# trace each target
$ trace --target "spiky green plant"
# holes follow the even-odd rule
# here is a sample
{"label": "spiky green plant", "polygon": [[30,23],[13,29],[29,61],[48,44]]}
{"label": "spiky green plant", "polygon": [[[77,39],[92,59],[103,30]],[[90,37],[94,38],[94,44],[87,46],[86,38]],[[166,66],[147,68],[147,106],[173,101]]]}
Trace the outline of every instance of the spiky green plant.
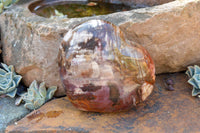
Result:
{"label": "spiky green plant", "polygon": [[57,89],[56,85],[49,88],[46,91],[45,82],[43,82],[38,86],[37,82],[34,80],[31,84],[27,91],[29,91],[22,95],[23,102],[24,100],[25,102],[25,108],[32,110],[37,109],[41,106],[46,102],[52,98],[54,94]]}
{"label": "spiky green plant", "polygon": [[187,71],[186,72],[186,73],[190,79],[189,78],[188,83],[192,85],[193,86],[192,95],[193,96],[195,96],[200,95],[200,67],[196,65],[194,66],[189,66]]}
{"label": "spiky green plant", "polygon": [[4,9],[3,3],[0,3],[0,13],[4,12],[3,11],[3,7]]}
{"label": "spiky green plant", "polygon": [[1,63],[4,69],[0,69],[0,95],[3,94],[5,94],[13,98],[14,97],[15,97],[17,91],[17,87],[22,78],[21,76],[16,74],[14,70],[14,67],[12,65],[8,66],[5,64]]}
{"label": "spiky green plant", "polygon": [[10,7],[10,5],[11,5],[18,2],[20,0],[0,0],[0,13],[2,13],[4,9],[6,9]]}

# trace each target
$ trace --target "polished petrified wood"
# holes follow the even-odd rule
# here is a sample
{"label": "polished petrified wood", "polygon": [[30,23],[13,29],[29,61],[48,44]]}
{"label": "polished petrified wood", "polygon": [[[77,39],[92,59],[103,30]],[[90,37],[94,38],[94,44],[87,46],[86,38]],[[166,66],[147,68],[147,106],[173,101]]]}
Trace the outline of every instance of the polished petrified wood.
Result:
{"label": "polished petrified wood", "polygon": [[61,78],[65,87],[67,95],[74,106],[81,110],[99,112],[112,112],[126,110],[136,105],[140,102],[145,100],[151,93],[153,89],[153,85],[155,81],[155,69],[153,61],[147,51],[139,45],[124,39],[124,36],[118,27],[108,22],[100,20],[91,20],[79,25],[70,31],[64,36],[64,37],[59,53],[59,61]]}

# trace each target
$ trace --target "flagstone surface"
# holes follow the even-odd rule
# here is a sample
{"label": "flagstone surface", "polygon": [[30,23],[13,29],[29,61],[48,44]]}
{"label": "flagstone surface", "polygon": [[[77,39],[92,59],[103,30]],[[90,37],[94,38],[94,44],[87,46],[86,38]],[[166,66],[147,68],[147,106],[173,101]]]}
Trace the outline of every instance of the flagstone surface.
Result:
{"label": "flagstone surface", "polygon": [[[90,132],[94,133],[107,132],[116,133],[120,132],[133,133],[150,133],[161,132],[168,133],[177,132],[194,133],[200,131],[200,125],[199,121],[200,115],[200,102],[199,98],[193,97],[191,95],[191,91],[192,87],[187,83],[188,77],[183,73],[177,73],[175,74],[166,74],[157,76],[154,90],[150,97],[147,100],[147,101],[135,108],[127,112],[115,113],[95,113],[79,111],[74,107],[72,105],[66,97],[53,100],[47,103],[39,109],[34,111],[21,120],[15,124],[7,127],[6,132],[72,132],[77,133],[81,132],[84,133]],[[165,79],[171,79],[174,83],[174,91],[166,91]]]}
{"label": "flagstone surface", "polygon": [[0,133],[4,131],[7,125],[13,123],[18,120],[22,118],[27,114],[30,112],[31,111],[29,111],[22,106],[24,105],[18,106],[16,106],[15,103],[15,99],[14,99],[7,97],[0,97]]}

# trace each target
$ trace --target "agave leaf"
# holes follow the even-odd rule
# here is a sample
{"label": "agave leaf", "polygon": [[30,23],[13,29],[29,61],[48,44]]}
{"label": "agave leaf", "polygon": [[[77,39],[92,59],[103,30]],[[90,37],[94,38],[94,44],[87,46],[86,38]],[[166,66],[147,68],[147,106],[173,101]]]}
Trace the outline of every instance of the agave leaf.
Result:
{"label": "agave leaf", "polygon": [[47,95],[45,101],[46,101],[50,100],[53,96],[55,92],[57,89],[57,87],[55,86],[51,86],[53,87],[49,87],[47,91]]}
{"label": "agave leaf", "polygon": [[196,65],[194,67],[194,74],[200,74],[200,67]]}
{"label": "agave leaf", "polygon": [[200,89],[198,89],[194,87],[193,86],[192,95],[192,96],[196,96],[200,94]]}
{"label": "agave leaf", "polygon": [[189,66],[187,71],[186,72],[186,73],[190,79],[194,74],[194,67],[193,66]]}
{"label": "agave leaf", "polygon": [[14,98],[17,92],[17,89],[14,89],[14,90],[8,93],[6,93],[6,95],[12,98]]}
{"label": "agave leaf", "polygon": [[45,82],[42,82],[39,87],[39,92],[41,97],[45,98],[47,93],[46,91]]}

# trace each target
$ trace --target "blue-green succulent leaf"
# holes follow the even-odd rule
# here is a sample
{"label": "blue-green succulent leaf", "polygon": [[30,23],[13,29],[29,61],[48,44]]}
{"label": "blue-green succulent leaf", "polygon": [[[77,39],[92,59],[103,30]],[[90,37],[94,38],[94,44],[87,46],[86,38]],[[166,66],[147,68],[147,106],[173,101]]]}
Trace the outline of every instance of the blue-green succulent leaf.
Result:
{"label": "blue-green succulent leaf", "polygon": [[34,80],[31,84],[29,88],[28,89],[28,96],[30,96],[35,97],[38,93],[38,86],[36,80]]}
{"label": "blue-green succulent leaf", "polygon": [[31,103],[25,103],[24,107],[28,109],[33,110],[35,109],[34,105]]}
{"label": "blue-green succulent leaf", "polygon": [[6,94],[7,93],[8,93],[14,90],[18,90],[16,89],[16,85],[14,81],[12,81],[11,84],[7,90]]}
{"label": "blue-green succulent leaf", "polygon": [[46,91],[45,83],[43,82],[42,82],[39,87],[39,92],[41,97],[46,97],[47,92]]}
{"label": "blue-green succulent leaf", "polygon": [[33,89],[28,88],[27,96],[32,96],[33,97],[34,96],[33,91],[34,93]]}
{"label": "blue-green succulent leaf", "polygon": [[34,103],[34,105],[35,109],[39,108],[41,106],[45,103],[44,99],[37,99]]}
{"label": "blue-green succulent leaf", "polygon": [[[31,84],[29,88],[28,87],[28,92],[26,92],[22,98],[25,101],[26,105],[25,107],[31,110],[36,109],[43,105],[46,101],[47,97],[47,92],[45,87],[45,83],[44,82],[42,83],[38,86],[37,82],[34,80]],[[50,93],[53,93],[55,92],[55,89],[53,89],[54,88],[56,87],[54,87],[51,89],[50,89],[48,93],[48,95],[54,95]]]}
{"label": "blue-green succulent leaf", "polygon": [[188,80],[188,83],[195,87],[196,88],[198,88],[198,84],[196,82],[194,78],[192,78]]}
{"label": "blue-green succulent leaf", "polygon": [[6,94],[11,97],[13,97],[17,94],[14,92],[17,92],[17,87],[20,81],[21,81],[21,77],[20,75],[16,75],[16,73],[14,71],[14,67],[12,65],[8,66],[6,64],[2,63],[1,63],[3,67],[6,70],[4,70],[0,68],[0,94]]}
{"label": "blue-green succulent leaf", "polygon": [[197,86],[196,88],[200,89],[200,74],[196,74],[190,79],[194,79],[194,81]]}
{"label": "blue-green succulent leaf", "polygon": [[195,76],[196,74],[200,74],[200,67],[196,65],[194,67],[194,72]]}
{"label": "blue-green succulent leaf", "polygon": [[36,91],[40,90],[38,89],[38,85],[35,79],[34,82],[33,87],[35,91]]}
{"label": "blue-green succulent leaf", "polygon": [[[8,74],[7,72],[3,80],[1,81],[4,81],[4,84],[1,84],[0,88],[6,90],[6,92],[7,94],[10,90],[11,92],[13,88],[13,83],[12,85],[13,80],[12,77],[12,73],[9,72]],[[11,87],[12,89],[10,89]],[[14,86],[14,88],[15,88],[15,87]]]}
{"label": "blue-green succulent leaf", "polygon": [[8,93],[6,93],[6,95],[12,98],[14,98],[17,92],[17,89],[14,89],[14,90]]}
{"label": "blue-green succulent leaf", "polygon": [[15,68],[11,65],[7,67],[9,71],[9,72],[13,72],[15,75],[14,69]]}
{"label": "blue-green succulent leaf", "polygon": [[192,85],[193,86],[192,95],[193,96],[195,96],[200,95],[200,67],[196,65],[193,67],[194,66],[189,66],[187,72],[186,70],[186,74],[191,78],[188,80],[188,83]]}
{"label": "blue-green succulent leaf", "polygon": [[186,72],[186,73],[190,79],[194,74],[194,67],[193,66],[189,66],[187,71]]}
{"label": "blue-green succulent leaf", "polygon": [[[0,83],[0,89],[5,90],[5,92],[9,92],[7,91],[12,84],[11,85],[12,81],[12,80],[7,79],[6,76],[4,76]],[[0,79],[1,79],[1,78],[0,77]]]}
{"label": "blue-green succulent leaf", "polygon": [[3,63],[1,63],[3,67],[7,72],[11,72],[7,65]]}
{"label": "blue-green succulent leaf", "polygon": [[13,79],[13,74],[10,72],[9,72],[5,74],[5,77],[8,79]]}
{"label": "blue-green succulent leaf", "polygon": [[2,91],[0,88],[0,95],[5,93],[3,89]]}
{"label": "blue-green succulent leaf", "polygon": [[53,96],[57,89],[57,87],[55,86],[51,86],[53,87],[49,87],[47,91],[47,95],[45,101],[46,101],[50,100]]}
{"label": "blue-green succulent leaf", "polygon": [[10,87],[6,84],[8,84],[8,82],[4,77],[0,82],[0,88],[1,90],[5,90],[5,91]]}
{"label": "blue-green succulent leaf", "polygon": [[37,84],[36,80],[34,80],[29,87],[29,89],[31,89],[36,88],[34,87],[38,85]]}
{"label": "blue-green succulent leaf", "polygon": [[3,74],[5,75],[0,75],[0,78],[4,78],[7,73]]}
{"label": "blue-green succulent leaf", "polygon": [[19,75],[15,75],[13,79],[17,85],[18,84],[19,84],[22,78],[23,77]]}
{"label": "blue-green succulent leaf", "polygon": [[0,75],[5,75],[7,72],[5,70],[1,69],[0,70]]}
{"label": "blue-green succulent leaf", "polygon": [[196,96],[200,94],[200,89],[198,89],[194,87],[193,86],[192,95],[192,96]]}
{"label": "blue-green succulent leaf", "polygon": [[34,100],[34,98],[29,96],[28,97],[28,93],[25,93],[22,97],[22,98],[26,103],[31,102],[35,101]]}

